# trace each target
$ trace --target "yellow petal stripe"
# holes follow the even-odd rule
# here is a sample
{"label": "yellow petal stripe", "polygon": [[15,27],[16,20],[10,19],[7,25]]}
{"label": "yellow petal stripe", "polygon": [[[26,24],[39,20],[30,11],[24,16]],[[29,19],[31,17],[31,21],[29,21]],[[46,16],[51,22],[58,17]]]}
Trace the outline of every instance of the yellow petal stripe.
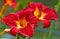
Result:
{"label": "yellow petal stripe", "polygon": [[36,16],[39,20],[43,20],[45,15],[47,15],[43,12],[41,12],[37,7],[34,12],[34,16]]}
{"label": "yellow petal stripe", "polygon": [[21,28],[20,21],[16,21],[16,24],[18,28]]}
{"label": "yellow petal stripe", "polygon": [[38,8],[36,8],[34,12],[34,14],[37,18],[40,14],[40,12]]}
{"label": "yellow petal stripe", "polygon": [[17,27],[19,28],[23,28],[27,26],[27,22],[25,18],[22,19],[18,21],[16,21]]}
{"label": "yellow petal stripe", "polygon": [[41,20],[43,20],[45,15],[46,15],[46,14],[42,12],[40,17],[38,18]]}

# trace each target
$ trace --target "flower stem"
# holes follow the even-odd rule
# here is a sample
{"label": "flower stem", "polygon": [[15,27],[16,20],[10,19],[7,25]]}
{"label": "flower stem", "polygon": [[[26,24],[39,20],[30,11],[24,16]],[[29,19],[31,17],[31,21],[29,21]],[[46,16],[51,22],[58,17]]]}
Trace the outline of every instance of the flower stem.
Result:
{"label": "flower stem", "polygon": [[56,12],[59,10],[60,4],[60,0],[59,0],[55,6],[55,8],[54,8]]}
{"label": "flower stem", "polygon": [[16,39],[19,39],[20,38],[20,34],[19,33],[16,35]]}
{"label": "flower stem", "polygon": [[44,33],[43,39],[46,39],[46,33]]}
{"label": "flower stem", "polygon": [[26,39],[25,35],[23,38],[24,39]]}
{"label": "flower stem", "polygon": [[30,39],[30,38],[31,37],[27,38]]}
{"label": "flower stem", "polygon": [[50,30],[48,36],[48,38],[46,39],[52,39],[52,26],[50,26]]}
{"label": "flower stem", "polygon": [[25,37],[25,39],[30,39],[30,37]]}
{"label": "flower stem", "polygon": [[0,11],[0,29],[1,31],[2,23],[1,17],[2,18],[5,12],[7,7],[6,7],[5,3],[2,7],[2,9]]}
{"label": "flower stem", "polygon": [[[59,9],[60,5],[60,0],[59,0],[57,4],[56,3],[54,10],[55,8],[56,13]],[[52,25],[50,28],[49,34],[47,39],[52,39]]]}
{"label": "flower stem", "polygon": [[1,11],[0,12],[2,17],[4,14],[5,14],[7,6],[4,4],[2,7]]}

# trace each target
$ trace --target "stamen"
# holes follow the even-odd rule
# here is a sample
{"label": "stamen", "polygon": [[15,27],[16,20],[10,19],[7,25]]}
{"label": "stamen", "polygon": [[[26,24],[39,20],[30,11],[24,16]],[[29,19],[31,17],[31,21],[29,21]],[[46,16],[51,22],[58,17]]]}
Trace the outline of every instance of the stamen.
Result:
{"label": "stamen", "polygon": [[43,20],[44,18],[44,17],[46,14],[42,12],[40,18],[38,19]]}
{"label": "stamen", "polygon": [[39,20],[43,20],[45,15],[46,15],[46,14],[42,12],[41,13],[37,7],[35,11],[34,10],[34,14]]}
{"label": "stamen", "polygon": [[27,22],[25,18],[21,19],[20,21],[16,21],[17,27],[19,28],[23,28],[27,26]]}
{"label": "stamen", "polygon": [[40,13],[39,9],[37,7],[34,12],[34,15],[37,17],[39,17]]}

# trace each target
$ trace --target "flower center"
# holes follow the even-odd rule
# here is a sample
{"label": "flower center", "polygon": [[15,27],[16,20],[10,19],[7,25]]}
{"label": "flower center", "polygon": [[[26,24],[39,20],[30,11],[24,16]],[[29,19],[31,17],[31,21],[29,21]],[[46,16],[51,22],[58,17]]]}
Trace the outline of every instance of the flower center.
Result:
{"label": "flower center", "polygon": [[43,12],[40,12],[38,8],[36,8],[34,12],[34,16],[36,16],[39,20],[43,20],[45,15],[47,15]]}
{"label": "flower center", "polygon": [[41,14],[38,8],[36,8],[34,12],[34,14],[37,18],[40,17]]}
{"label": "flower center", "polygon": [[12,5],[12,0],[5,0],[8,2],[6,4],[8,5]]}
{"label": "flower center", "polygon": [[17,27],[20,28],[25,28],[27,26],[27,22],[25,18],[22,19],[18,21],[16,21]]}

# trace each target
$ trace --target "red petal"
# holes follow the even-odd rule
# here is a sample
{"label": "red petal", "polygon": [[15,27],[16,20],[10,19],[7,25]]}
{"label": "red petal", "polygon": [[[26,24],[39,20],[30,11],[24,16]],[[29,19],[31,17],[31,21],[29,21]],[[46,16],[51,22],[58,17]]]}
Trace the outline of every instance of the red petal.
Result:
{"label": "red petal", "polygon": [[12,3],[11,7],[16,8],[17,4],[16,3]]}
{"label": "red petal", "polygon": [[17,27],[13,27],[12,29],[11,27],[10,34],[13,34],[11,35],[15,36],[19,33],[19,29]]}
{"label": "red petal", "polygon": [[[36,3],[34,2],[30,2],[28,6],[30,8],[34,10],[35,10],[36,6],[37,8],[41,9],[42,3],[40,2]],[[41,8],[39,8],[39,7],[40,7]]]}
{"label": "red petal", "polygon": [[24,35],[22,36],[32,37],[34,33],[34,26],[29,24],[28,25],[28,26],[23,29],[20,29],[20,34]]}
{"label": "red petal", "polygon": [[[4,0],[4,4],[5,4],[14,8],[16,7],[16,0]],[[8,4],[8,2],[9,2],[9,3]]]}
{"label": "red petal", "polygon": [[18,15],[16,14],[9,14],[2,19],[10,19],[15,21],[18,20]]}
{"label": "red petal", "polygon": [[29,3],[28,7],[34,10],[37,8],[35,7],[39,8],[39,10],[47,14],[45,17],[45,19],[52,20],[57,20],[58,18],[58,17],[55,11],[46,6],[41,3],[38,2],[38,3],[31,2],[33,3]]}
{"label": "red petal", "polygon": [[4,19],[3,17],[2,21],[7,25],[10,27],[12,27],[16,26],[16,22],[10,19]]}
{"label": "red petal", "polygon": [[8,15],[3,18],[2,17],[2,21],[6,24],[11,27],[14,26],[16,26],[16,22],[14,21],[18,20],[18,19],[17,15],[13,14],[10,14]]}
{"label": "red petal", "polygon": [[48,8],[43,11],[47,14],[47,16],[46,14],[45,19],[52,20],[57,20],[58,18],[58,17],[55,11],[51,9]]}
{"label": "red petal", "polygon": [[43,24],[44,24],[43,28],[47,28],[50,27],[50,21],[48,20],[42,20]]}
{"label": "red petal", "polygon": [[34,27],[38,28],[38,23],[37,23],[33,25],[36,26]]}
{"label": "red petal", "polygon": [[34,17],[30,16],[29,18],[29,22],[33,24],[37,23],[38,21],[38,19]]}
{"label": "red petal", "polygon": [[33,13],[33,10],[29,8],[26,8],[16,13],[19,15],[19,19],[20,18],[27,17],[25,18],[29,17],[30,14]]}

